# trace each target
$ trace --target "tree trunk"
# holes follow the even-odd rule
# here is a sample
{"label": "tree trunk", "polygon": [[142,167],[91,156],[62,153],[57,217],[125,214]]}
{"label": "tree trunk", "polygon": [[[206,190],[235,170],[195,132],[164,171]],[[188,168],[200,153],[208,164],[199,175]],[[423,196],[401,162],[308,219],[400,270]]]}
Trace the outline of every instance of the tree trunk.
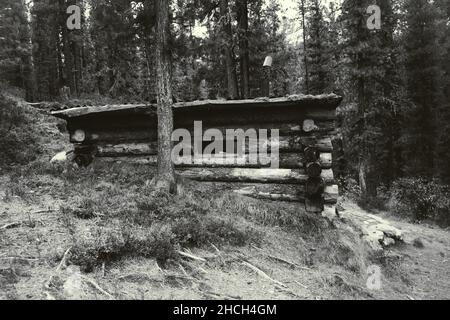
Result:
{"label": "tree trunk", "polygon": [[232,100],[239,98],[238,91],[236,70],[233,52],[233,41],[231,23],[231,19],[228,11],[229,7],[228,0],[220,0],[220,13],[222,24],[222,37],[223,49],[225,57],[226,70],[227,76],[228,98]]}
{"label": "tree trunk", "polygon": [[305,23],[306,25],[305,16],[305,0],[301,0],[301,6],[302,24],[303,36],[304,56],[305,78],[306,92],[306,94],[309,94],[309,74],[308,70],[307,53],[306,31]]}
{"label": "tree trunk", "polygon": [[169,44],[170,29],[169,12],[169,0],[157,0],[157,33],[156,50],[157,82],[157,95],[158,105],[157,109],[158,119],[158,163],[156,181],[156,188],[168,192],[174,192],[175,182],[175,176],[173,164],[171,160],[171,154],[172,146],[171,137],[173,130],[173,122],[171,76],[171,54]]}
{"label": "tree trunk", "polygon": [[240,59],[241,89],[241,97],[245,99],[249,98],[249,63],[248,40],[248,0],[238,0],[238,13],[239,35],[239,43]]}

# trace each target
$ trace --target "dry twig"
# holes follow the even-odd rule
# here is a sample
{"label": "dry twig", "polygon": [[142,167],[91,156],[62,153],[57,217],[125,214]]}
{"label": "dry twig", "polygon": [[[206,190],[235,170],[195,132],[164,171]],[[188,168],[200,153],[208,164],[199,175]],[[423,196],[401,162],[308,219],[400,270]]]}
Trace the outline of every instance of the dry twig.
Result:
{"label": "dry twig", "polygon": [[281,282],[272,278],[263,271],[246,261],[242,261],[242,264],[246,266],[254,271],[259,275],[264,278],[274,283],[283,288],[287,288],[287,286]]}
{"label": "dry twig", "polygon": [[103,289],[93,280],[92,279],[85,276],[82,276],[82,279],[86,281],[86,282],[90,284],[100,292],[105,295],[109,297],[109,298],[114,300],[114,297],[109,293],[105,290]]}
{"label": "dry twig", "polygon": [[206,259],[205,259],[201,257],[196,256],[191,253],[189,253],[182,251],[178,250],[177,252],[181,255],[185,257],[189,258],[193,260],[199,261],[206,262]]}

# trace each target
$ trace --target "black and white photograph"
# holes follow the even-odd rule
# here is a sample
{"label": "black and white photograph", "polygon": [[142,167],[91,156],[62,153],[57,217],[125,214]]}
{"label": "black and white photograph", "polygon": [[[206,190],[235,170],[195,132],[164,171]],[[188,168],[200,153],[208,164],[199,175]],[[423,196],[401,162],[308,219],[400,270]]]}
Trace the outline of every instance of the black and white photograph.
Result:
{"label": "black and white photograph", "polygon": [[284,312],[285,303],[325,300],[450,300],[450,0],[0,0],[0,301],[130,301],[165,302],[161,319],[265,316],[274,318]]}

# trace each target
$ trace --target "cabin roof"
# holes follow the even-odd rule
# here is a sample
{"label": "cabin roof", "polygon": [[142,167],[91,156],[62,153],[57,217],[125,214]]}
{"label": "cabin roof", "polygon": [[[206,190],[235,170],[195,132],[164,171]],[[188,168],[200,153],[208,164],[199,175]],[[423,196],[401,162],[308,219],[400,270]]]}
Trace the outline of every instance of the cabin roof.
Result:
{"label": "cabin roof", "polygon": [[[187,102],[178,102],[173,105],[174,110],[187,108],[192,109],[227,108],[252,107],[264,108],[265,107],[296,107],[300,108],[307,107],[311,107],[323,109],[337,109],[343,98],[335,94],[324,94],[322,95],[294,95],[276,98],[261,98],[241,100],[207,100]],[[155,114],[157,105],[155,104],[124,104],[120,105],[86,106],[51,112],[51,114],[56,117],[67,120],[73,118],[96,114],[107,113],[142,114]]]}

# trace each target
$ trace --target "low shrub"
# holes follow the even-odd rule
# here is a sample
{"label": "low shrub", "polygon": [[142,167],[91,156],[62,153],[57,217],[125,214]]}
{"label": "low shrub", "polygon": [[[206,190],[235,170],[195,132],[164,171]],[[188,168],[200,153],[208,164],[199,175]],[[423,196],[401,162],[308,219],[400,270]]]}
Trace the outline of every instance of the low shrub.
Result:
{"label": "low shrub", "polygon": [[34,126],[33,125],[33,120],[28,111],[15,101],[1,94],[0,95],[0,151],[0,167],[9,164],[26,164],[33,160],[35,160],[40,150],[37,144],[37,137],[38,135]]}
{"label": "low shrub", "polygon": [[220,211],[213,202],[190,194],[175,196],[165,193],[152,191],[148,188],[144,187],[130,194],[125,198],[118,196],[117,200],[108,191],[90,194],[80,197],[61,207],[61,212],[67,221],[69,216],[78,219],[92,219],[85,222],[90,226],[71,233],[73,240],[72,262],[81,266],[87,271],[104,261],[117,260],[127,256],[134,256],[153,257],[162,265],[171,260],[176,259],[176,250],[182,248],[202,247],[211,243],[218,245],[236,245],[241,246],[251,242],[259,242],[260,234],[251,228],[246,227],[237,223],[234,217],[219,215]]}
{"label": "low shrub", "polygon": [[449,186],[444,185],[435,180],[427,180],[420,178],[405,178],[395,181],[391,189],[390,209],[399,214],[408,216],[417,221],[432,220],[444,225],[450,225],[450,190]]}

